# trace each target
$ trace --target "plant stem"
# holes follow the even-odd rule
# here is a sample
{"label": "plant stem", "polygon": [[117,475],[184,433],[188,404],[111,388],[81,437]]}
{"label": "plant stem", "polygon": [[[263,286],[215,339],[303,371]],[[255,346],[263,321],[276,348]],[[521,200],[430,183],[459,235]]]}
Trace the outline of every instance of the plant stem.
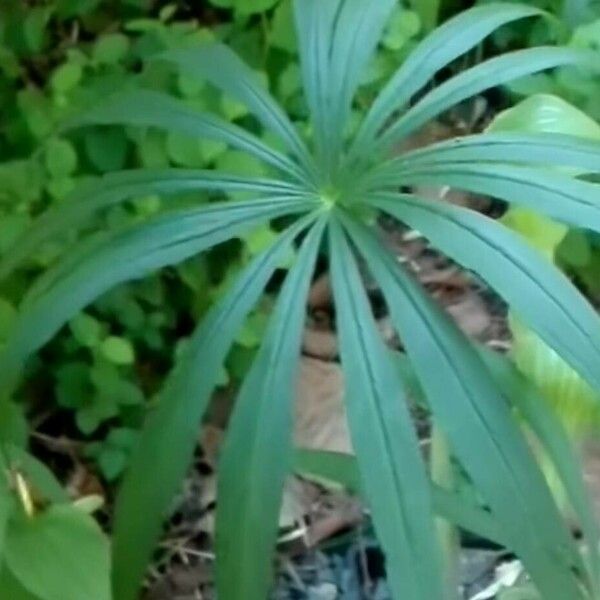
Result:
{"label": "plant stem", "polygon": [[[437,518],[436,523],[442,551],[445,586],[447,591],[446,600],[453,600],[457,599],[458,581],[459,537],[457,529],[445,519]],[[444,434],[437,425],[433,425],[430,453],[430,465],[432,481],[451,492],[454,487],[454,478],[450,448]]]}

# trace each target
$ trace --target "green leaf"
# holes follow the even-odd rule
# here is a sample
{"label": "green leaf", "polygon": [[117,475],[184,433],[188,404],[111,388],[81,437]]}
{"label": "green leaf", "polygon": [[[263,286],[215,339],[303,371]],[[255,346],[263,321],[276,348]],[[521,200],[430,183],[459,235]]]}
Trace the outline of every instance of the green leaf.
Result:
{"label": "green leaf", "polygon": [[264,175],[264,166],[258,161],[248,154],[239,151],[229,150],[220,155],[217,160],[215,165],[217,170],[223,172],[227,172],[232,174],[250,178],[258,178]]}
{"label": "green leaf", "polygon": [[[403,185],[447,185],[453,188],[490,196],[533,209],[535,211],[576,227],[600,231],[600,186],[545,169],[516,166],[505,164],[467,163],[435,163],[397,169],[395,177]],[[391,186],[391,177],[387,183]]]}
{"label": "green leaf", "polygon": [[388,149],[427,122],[453,106],[486,90],[526,75],[562,66],[575,65],[594,65],[596,58],[593,53],[569,48],[548,46],[515,51],[488,60],[462,72],[437,87],[426,95],[388,128],[377,143],[379,149]]}
{"label": "green leaf", "polygon": [[410,4],[416,12],[426,31],[433,30],[436,26],[438,21],[439,13],[442,2],[442,0],[410,0]]}
{"label": "green leaf", "polygon": [[358,155],[373,140],[380,129],[394,112],[408,104],[412,97],[441,69],[474,47],[497,28],[512,21],[539,14],[538,8],[506,3],[495,3],[487,6],[479,6],[462,12],[442,25],[425,38],[412,52],[380,93],[369,110],[352,146],[352,153]]}
{"label": "green leaf", "polygon": [[98,464],[102,471],[103,476],[110,481],[113,480],[121,474],[127,465],[128,456],[122,449],[109,446],[110,447],[103,448],[98,457]]}
{"label": "green leaf", "polygon": [[90,382],[90,371],[88,363],[84,362],[72,362],[60,365],[56,370],[55,377],[57,381],[56,390],[56,398],[59,405],[68,408],[81,408],[87,404],[92,392]]}
{"label": "green leaf", "polygon": [[75,170],[77,166],[77,154],[72,144],[68,140],[57,138],[53,138],[46,143],[45,152],[45,162],[47,171],[51,176],[56,178],[65,177],[72,174]]}
{"label": "green leaf", "polygon": [[79,84],[83,74],[82,68],[80,65],[73,63],[67,63],[58,67],[52,74],[50,80],[50,85],[55,92],[64,94],[70,91]]}
{"label": "green leaf", "polygon": [[[236,343],[246,348],[252,348],[260,346],[262,339],[264,339],[265,333],[269,319],[268,315],[262,312],[258,311],[248,317],[235,339]],[[267,248],[273,244],[277,238],[276,234],[265,246],[261,251]]]}
{"label": "green leaf", "polygon": [[173,63],[182,73],[208,81],[228,95],[246,105],[266,129],[274,133],[296,157],[308,173],[314,173],[314,164],[309,152],[294,126],[286,114],[263,86],[256,75],[233,51],[223,44],[214,43],[192,48],[167,52],[158,58]]}
{"label": "green leaf", "polygon": [[[188,167],[198,167],[204,165],[204,158],[201,147],[203,140],[176,131],[167,133],[166,148],[169,157],[173,163]],[[219,142],[213,142],[209,141],[211,143],[222,144]],[[228,147],[224,146],[225,150]]]}
{"label": "green leaf", "polygon": [[494,127],[494,133],[472,135],[428,145],[421,149],[405,153],[374,169],[371,176],[374,180],[372,185],[386,185],[386,174],[395,180],[398,171],[405,168],[422,167],[432,164],[448,164],[482,162],[507,163],[507,158],[512,162],[526,163],[534,165],[576,167],[583,173],[599,172],[598,156],[600,152],[600,141],[588,140],[564,133],[514,132],[496,133]]}
{"label": "green leaf", "polygon": [[64,131],[84,126],[95,125],[124,125],[146,127],[155,127],[169,131],[175,131],[191,136],[196,136],[225,143],[237,149],[242,150],[271,165],[298,181],[305,182],[306,176],[297,164],[281,153],[271,148],[254,135],[243,129],[212,114],[204,113],[189,107],[182,102],[163,93],[140,89],[133,91],[119,93],[75,117],[63,127]]}
{"label": "green leaf", "polygon": [[359,470],[355,456],[339,452],[296,448],[293,457],[293,468],[295,473],[312,478],[316,477],[318,481],[335,482],[351,493],[356,494],[361,494],[361,483]]}
{"label": "green leaf", "polygon": [[587,542],[586,555],[597,591],[600,584],[600,561],[599,552],[600,530],[590,502],[589,494],[582,475],[579,457],[575,453],[566,431],[557,414],[552,407],[548,406],[547,398],[542,397],[533,385],[524,378],[507,358],[494,353],[483,348],[480,353],[488,369],[531,428],[542,445],[557,472],[570,503],[574,510]]}
{"label": "green leaf", "polygon": [[25,448],[29,437],[29,428],[24,409],[22,405],[8,400],[0,400],[0,439],[2,444],[11,444],[18,447]]}
{"label": "green leaf", "polygon": [[569,229],[566,225],[552,220],[531,210],[518,207],[512,207],[501,217],[501,223],[509,229],[518,233],[534,248],[546,257],[549,261],[554,262],[554,255],[557,248],[565,237]]}
{"label": "green leaf", "polygon": [[[3,563],[5,542],[6,528],[11,515],[14,511],[15,506],[14,499],[12,495],[11,484],[9,477],[8,465],[5,464],[3,452],[0,452],[0,564]],[[4,589],[0,585],[0,590]],[[1,575],[0,580],[1,583]]]}
{"label": "green leaf", "polygon": [[217,517],[216,521],[217,585],[219,597],[235,600],[258,600],[267,597],[272,583],[272,556],[276,542],[283,489],[291,458],[291,439],[296,376],[306,313],[306,302],[315,262],[326,220],[322,217],[308,233],[297,256],[296,263],[287,276],[263,342],[238,395],[219,463]]}
{"label": "green leaf", "polygon": [[345,399],[352,442],[356,452],[363,486],[371,508],[376,532],[387,558],[388,580],[395,597],[413,599],[443,597],[441,569],[426,471],[420,453],[419,444],[403,394],[400,378],[376,326],[354,257],[338,225],[331,223],[331,267],[342,363],[346,380]]}
{"label": "green leaf", "polygon": [[600,125],[583,112],[579,110],[559,97],[546,94],[538,94],[527,98],[515,106],[496,115],[490,129],[495,132],[504,131],[517,131],[521,133],[542,131],[600,140]]}
{"label": "green leaf", "polygon": [[32,55],[42,51],[47,39],[47,29],[48,23],[52,15],[53,8],[39,6],[35,7],[28,7],[23,24],[23,32],[24,40],[27,44],[27,48]]}
{"label": "green leaf", "polygon": [[105,358],[110,362],[117,365],[129,365],[134,363],[135,359],[135,351],[130,341],[122,337],[110,336],[104,340],[100,346],[100,350]]}
{"label": "green leaf", "polygon": [[421,28],[421,21],[417,13],[398,6],[394,12],[386,28],[382,41],[383,45],[390,50],[397,51],[401,50],[409,40],[418,34]]}
{"label": "green leaf", "polygon": [[396,0],[334,0],[327,2],[319,0],[295,0],[294,5],[300,52],[300,60],[305,93],[311,112],[317,152],[326,167],[333,168],[339,158],[344,130],[349,118],[352,101],[364,70],[372,56],[393,8]]}
{"label": "green leaf", "polygon": [[328,172],[338,167],[343,131],[350,115],[351,102],[364,70],[375,49],[394,4],[391,0],[372,2],[365,0],[334,0],[326,3],[315,0],[294,0],[294,8],[300,55],[300,60],[305,96],[310,109],[318,161],[322,168],[321,176],[326,179]]}
{"label": "green leaf", "polygon": [[[361,494],[360,474],[355,456],[338,452],[314,450],[297,448],[294,453],[293,469],[303,476],[326,485],[333,482],[340,485],[353,494]],[[434,512],[452,523],[485,539],[504,545],[503,537],[493,517],[489,512],[474,504],[467,498],[460,494],[450,492],[434,484],[430,487]]]}
{"label": "green leaf", "polygon": [[420,232],[445,254],[466,268],[476,273],[506,300],[517,315],[524,320],[554,349],[600,391],[600,374],[597,369],[600,362],[600,320],[592,307],[567,278],[523,239],[498,223],[473,211],[433,200],[421,200],[411,195],[391,194],[386,198],[374,199],[370,204],[397,218]]}
{"label": "green leaf", "polygon": [[143,429],[117,500],[114,532],[114,593],[117,600],[134,600],[159,534],[162,522],[191,462],[198,437],[199,424],[221,372],[221,367],[238,331],[283,257],[290,251],[294,238],[311,222],[305,219],[285,231],[271,247],[252,261],[233,283],[227,295],[214,305],[185,348],[160,395],[158,406],[150,415]]}
{"label": "green leaf", "polygon": [[21,447],[13,445],[7,445],[5,448],[5,454],[9,463],[9,469],[19,471],[31,486],[42,499],[54,503],[63,504],[69,502],[69,497],[66,491],[62,487],[52,472],[40,461]]}
{"label": "green leaf", "polygon": [[243,202],[228,202],[197,208],[183,209],[162,215],[142,223],[116,230],[106,235],[83,242],[54,268],[44,273],[32,288],[22,307],[20,316],[0,358],[1,385],[10,386],[21,368],[24,360],[47,341],[71,318],[92,301],[117,284],[146,275],[149,271],[180,262],[189,257],[251,229],[259,223],[280,216],[305,212],[314,207],[316,203],[279,196],[265,200],[255,199]]}
{"label": "green leaf", "polygon": [[42,513],[31,518],[21,515],[10,522],[7,531],[5,558],[7,567],[28,591],[43,600],[110,600],[109,565],[109,544],[98,526],[91,517],[76,509],[66,505],[51,507]]}
{"label": "green leaf", "polygon": [[99,321],[93,317],[82,312],[70,321],[69,326],[74,337],[83,347],[93,348],[99,344],[102,333],[102,327]]}
{"label": "green leaf", "polygon": [[233,0],[233,5],[238,13],[242,15],[250,15],[264,12],[272,8],[277,4],[279,0]]}
{"label": "green leaf", "polygon": [[293,4],[298,41],[304,94],[310,110],[312,128],[314,132],[315,148],[317,163],[321,169],[321,176],[332,168],[334,158],[331,143],[336,141],[329,138],[331,124],[328,120],[331,110],[329,95],[330,89],[331,66],[329,60],[329,54],[333,27],[343,0],[334,0],[327,2],[312,0],[301,1],[294,0]]}
{"label": "green leaf", "polygon": [[39,596],[35,596],[27,591],[4,564],[0,568],[0,590],[11,600],[40,600]]}
{"label": "green leaf", "polygon": [[102,173],[122,169],[125,165],[127,157],[128,143],[125,133],[121,128],[104,127],[86,132],[84,139],[85,149],[88,157],[95,168]]}
{"label": "green leaf", "polygon": [[282,0],[278,5],[273,14],[269,39],[271,45],[276,48],[286,51],[293,54],[297,52],[298,48],[297,38],[294,24],[292,0]]}
{"label": "green leaf", "polygon": [[426,394],[435,419],[446,435],[453,451],[496,518],[508,544],[519,556],[545,598],[553,600],[584,598],[573,572],[584,572],[583,564],[524,437],[505,402],[478,356],[456,326],[407,274],[394,256],[385,250],[367,229],[345,218],[344,223],[357,247],[366,260],[388,303],[392,320],[402,339]]}
{"label": "green leaf", "polygon": [[0,263],[0,280],[5,278],[28,257],[34,253],[42,244],[54,237],[67,232],[82,225],[101,209],[109,208],[133,197],[141,197],[154,194],[167,195],[175,195],[193,191],[243,191],[270,194],[284,194],[301,193],[296,187],[277,180],[239,177],[202,170],[188,170],[167,169],[163,170],[150,170],[126,171],[110,174],[77,188],[65,204],[51,208],[38,219],[30,229],[26,231]]}
{"label": "green leaf", "polygon": [[4,299],[0,297],[0,345],[7,337],[17,317],[17,312],[13,305]]}
{"label": "green leaf", "polygon": [[108,65],[118,63],[124,59],[129,49],[129,38],[121,33],[110,33],[102,36],[97,39],[94,45],[92,53],[92,58],[96,63]]}

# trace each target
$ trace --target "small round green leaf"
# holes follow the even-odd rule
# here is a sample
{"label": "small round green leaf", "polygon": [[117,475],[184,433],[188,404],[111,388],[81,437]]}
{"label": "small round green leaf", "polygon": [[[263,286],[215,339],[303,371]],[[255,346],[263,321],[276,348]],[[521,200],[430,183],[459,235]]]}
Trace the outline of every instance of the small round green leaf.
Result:
{"label": "small round green leaf", "polygon": [[124,59],[129,49],[129,40],[125,35],[118,33],[111,33],[100,37],[95,43],[92,55],[95,62],[101,64],[114,64],[119,62]]}
{"label": "small round green leaf", "polygon": [[77,155],[75,150],[70,142],[64,139],[55,138],[48,141],[45,150],[45,165],[48,172],[53,178],[62,178],[71,175],[75,170],[77,166]]}
{"label": "small round green leaf", "polygon": [[72,319],[69,324],[72,333],[75,338],[82,346],[89,347],[94,347],[99,344],[102,331],[102,327],[99,321],[93,317],[84,313],[81,313]]}
{"label": "small round green leaf", "polygon": [[65,93],[73,89],[80,82],[83,73],[82,68],[80,65],[72,63],[67,63],[58,67],[53,73],[50,80],[50,83],[53,90],[58,93]]}
{"label": "small round green leaf", "polygon": [[94,129],[86,133],[84,140],[86,152],[90,160],[97,169],[102,173],[122,169],[125,165],[128,147],[128,140],[122,128],[116,127],[104,127],[100,129]]}
{"label": "small round green leaf", "polygon": [[121,365],[131,365],[135,360],[135,353],[132,344],[125,338],[114,336],[110,336],[103,341],[100,348],[103,356],[108,360],[114,364]]}
{"label": "small round green leaf", "polygon": [[274,11],[271,27],[270,44],[275,47],[293,53],[297,52],[298,45],[294,23],[293,10],[291,0],[283,0]]}

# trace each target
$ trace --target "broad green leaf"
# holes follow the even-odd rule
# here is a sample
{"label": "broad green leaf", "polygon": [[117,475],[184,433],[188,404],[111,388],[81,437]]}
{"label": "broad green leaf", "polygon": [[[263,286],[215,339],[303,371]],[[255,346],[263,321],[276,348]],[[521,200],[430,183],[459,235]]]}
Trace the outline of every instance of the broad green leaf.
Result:
{"label": "broad green leaf", "polygon": [[106,175],[90,183],[77,188],[65,203],[51,208],[38,219],[31,228],[24,232],[0,263],[0,280],[5,278],[29,256],[48,240],[79,227],[100,210],[109,208],[134,197],[141,197],[155,194],[166,195],[175,195],[193,191],[211,191],[228,192],[239,191],[269,194],[301,194],[300,190],[294,186],[276,180],[241,177],[201,170],[183,170],[175,169],[153,170],[149,169],[118,172]]}
{"label": "broad green leaf", "polygon": [[569,502],[575,513],[587,542],[586,552],[597,590],[600,583],[599,577],[600,561],[599,552],[600,530],[590,502],[589,494],[582,475],[580,462],[574,451],[564,426],[553,408],[548,406],[547,399],[541,396],[534,386],[524,378],[508,359],[483,348],[480,353],[491,374],[526,421],[542,445],[560,480]]}
{"label": "broad green leaf", "polygon": [[21,447],[13,444],[5,446],[5,456],[9,463],[9,468],[20,472],[28,483],[42,499],[54,503],[62,504],[68,502],[69,496],[46,465]]}
{"label": "broad green leaf", "polygon": [[6,535],[5,564],[22,586],[42,600],[110,600],[110,562],[108,541],[94,520],[83,512],[68,505],[56,505],[31,518],[24,515],[17,516],[9,523]]}
{"label": "broad green leaf", "polygon": [[290,466],[293,412],[298,364],[305,321],[307,296],[326,219],[324,215],[309,231],[298,253],[295,264],[286,278],[262,344],[237,398],[220,458],[218,472],[218,498],[216,523],[217,585],[219,597],[234,600],[261,600],[267,597],[272,584],[272,563],[277,534],[284,482]]}
{"label": "broad green leaf", "polygon": [[553,220],[532,210],[513,206],[503,215],[500,221],[507,228],[521,235],[526,241],[549,261],[554,263],[554,256],[557,249],[569,231],[569,227],[559,222]]}
{"label": "broad green leaf", "polygon": [[[352,455],[336,452],[297,448],[294,453],[294,459],[293,463],[294,471],[305,477],[331,486],[332,482],[341,486],[353,494],[362,494],[359,470],[356,457]],[[436,485],[431,485],[431,494],[434,513],[465,530],[501,545],[505,545],[501,532],[492,515],[486,510],[473,504],[470,500],[459,494],[447,491]]]}
{"label": "broad green leaf", "polygon": [[393,123],[383,134],[378,143],[379,149],[388,149],[427,122],[458,103],[476,95],[483,91],[521,77],[545,70],[563,66],[576,65],[595,65],[596,58],[593,53],[578,49],[548,46],[515,51],[485,61],[453,77],[427,94]]}
{"label": "broad green leaf", "polygon": [[577,579],[572,573],[585,573],[581,558],[559,513],[529,447],[508,406],[480,359],[457,327],[406,272],[393,255],[386,250],[367,229],[346,218],[344,223],[358,249],[365,258],[388,303],[392,320],[400,335],[425,392],[433,414],[451,444],[453,451],[496,518],[508,544],[520,557],[535,583],[547,600],[558,600],[584,598]]}
{"label": "broad green leaf", "polygon": [[395,597],[408,599],[443,598],[442,575],[428,481],[417,438],[403,394],[400,378],[376,326],[354,257],[339,225],[333,222],[330,229],[331,243],[331,269],[340,344],[340,351],[345,377],[345,399],[352,442],[356,452],[363,487],[371,509],[377,535],[387,558],[387,577]]}
{"label": "broad green leaf", "polygon": [[40,597],[35,596],[26,590],[5,565],[1,565],[0,568],[0,590],[4,595],[11,600],[40,600]]}
{"label": "broad green leaf", "polygon": [[155,127],[221,142],[249,153],[298,181],[306,182],[306,176],[299,166],[284,155],[273,149],[249,132],[212,114],[201,112],[189,107],[182,102],[163,93],[140,89],[132,91],[119,93],[73,118],[63,127],[63,131],[90,125],[125,125],[145,127]]}
{"label": "broad green leaf", "polygon": [[554,349],[600,391],[600,320],[593,308],[568,279],[543,256],[518,235],[494,221],[476,212],[447,203],[420,199],[410,195],[392,194],[385,198],[378,198],[368,202],[420,232],[445,254],[466,268],[476,273],[506,300],[513,311],[531,327]]}
{"label": "broad green leaf", "polygon": [[183,479],[193,456],[198,437],[199,424],[220,376],[221,367],[237,333],[283,257],[291,250],[294,239],[308,224],[308,220],[301,221],[283,233],[271,247],[255,258],[233,283],[231,289],[210,311],[190,340],[160,395],[158,406],[150,415],[143,429],[117,500],[114,532],[114,586],[115,600],[134,600],[161,529],[161,525],[171,506],[172,499]]}
{"label": "broad green leaf", "polygon": [[501,199],[511,203],[530,208],[539,213],[580,228],[600,231],[600,185],[576,179],[567,175],[544,169],[503,164],[469,163],[441,163],[420,165],[397,170],[392,184],[392,177],[387,178],[386,185],[447,185],[453,188],[486,195]]}
{"label": "broad green leaf", "polygon": [[253,71],[229,48],[222,44],[215,43],[193,48],[171,51],[159,56],[160,59],[172,62],[184,73],[189,76],[195,76],[208,81],[233,98],[246,105],[266,129],[274,133],[294,155],[309,173],[314,173],[314,163],[298,132],[284,111],[263,86]]}
{"label": "broad green leaf", "polygon": [[378,131],[395,111],[407,105],[411,98],[441,69],[474,47],[497,28],[512,21],[539,14],[538,8],[506,3],[494,3],[490,5],[480,6],[463,12],[448,21],[425,38],[413,51],[380,93],[369,110],[352,146],[352,153],[360,154],[361,150],[374,139]]}
{"label": "broad green leaf", "polygon": [[563,424],[574,439],[584,437],[588,432],[594,436],[600,415],[600,395],[560,354],[550,347],[532,330],[513,315],[509,315],[509,323],[514,339],[511,355],[513,360],[523,374],[538,388],[548,404],[554,408],[560,416]]}
{"label": "broad green leaf", "polygon": [[117,284],[146,275],[150,271],[180,262],[191,256],[247,231],[261,222],[283,215],[305,212],[314,207],[314,203],[281,197],[273,197],[266,200],[254,200],[234,203],[228,202],[166,213],[146,222],[110,232],[105,236],[82,243],[55,267],[44,273],[32,288],[13,330],[0,357],[0,379],[3,385],[10,385],[20,370],[25,359],[44,344],[71,318],[92,301]]}
{"label": "broad green leaf", "polygon": [[5,444],[9,444],[24,448],[27,444],[29,433],[29,428],[23,407],[22,405],[7,399],[0,399],[0,443]]}
{"label": "broad green leaf", "polygon": [[532,132],[543,132],[569,135],[600,140],[600,125],[583,112],[557,96],[545,94],[537,94],[527,98],[515,106],[496,115],[490,130],[494,132],[507,131],[517,131],[521,133]]}

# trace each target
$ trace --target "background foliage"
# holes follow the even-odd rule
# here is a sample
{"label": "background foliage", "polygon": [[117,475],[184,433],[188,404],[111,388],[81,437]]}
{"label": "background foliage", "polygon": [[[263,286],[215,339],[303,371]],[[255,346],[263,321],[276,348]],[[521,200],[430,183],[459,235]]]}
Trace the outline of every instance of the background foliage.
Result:
{"label": "background foliage", "polygon": [[[215,167],[243,175],[261,175],[261,165],[219,142],[191,139],[182,134],[132,130],[123,127],[97,128],[67,139],[60,135],[60,126],[81,108],[114,91],[143,85],[179,96],[192,106],[213,111],[231,122],[247,119],[246,108],[210,88],[182,75],[178,77],[149,61],[159,52],[217,38],[227,42],[274,87],[281,102],[299,122],[306,120],[306,110],[299,100],[300,79],[290,2],[273,0],[216,1],[196,8],[171,3],[160,8],[153,3],[133,0],[128,2],[58,2],[31,7],[15,1],[0,8],[0,102],[3,106],[0,129],[0,256],[6,251],[39,211],[62,200],[85,178],[129,167]],[[87,449],[109,480],[121,474],[148,402],[152,402],[159,381],[170,365],[173,346],[185,343],[185,335],[219,295],[226,282],[275,237],[266,225],[229,247],[228,251],[201,257],[140,282],[119,287],[71,322],[68,330],[47,348],[35,367],[33,388],[21,390],[22,399],[37,403],[40,389],[65,412],[83,437],[94,440]],[[417,14],[399,4],[386,32],[381,48],[364,84],[365,104],[369,100],[370,90],[397,67],[422,27]],[[25,276],[13,277],[0,286],[0,344],[14,317],[16,304],[32,280],[63,254],[74,240],[68,239],[40,247]],[[254,312],[240,335],[221,378],[223,384],[244,374],[264,330],[266,305]],[[161,209],[158,197],[140,197],[124,207],[115,208],[92,228],[102,230],[147,218]]]}

